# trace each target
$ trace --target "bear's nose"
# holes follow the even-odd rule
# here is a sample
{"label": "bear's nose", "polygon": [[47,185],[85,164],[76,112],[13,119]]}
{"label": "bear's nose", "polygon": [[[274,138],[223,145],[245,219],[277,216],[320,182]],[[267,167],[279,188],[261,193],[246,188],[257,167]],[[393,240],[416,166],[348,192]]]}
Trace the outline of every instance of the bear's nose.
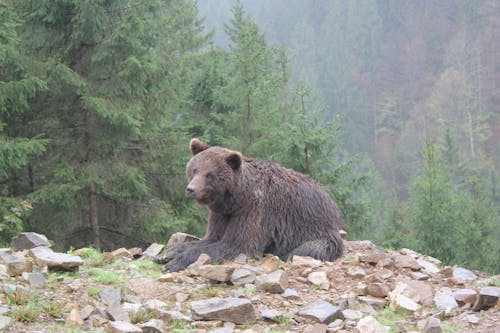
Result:
{"label": "bear's nose", "polygon": [[196,192],[194,188],[189,185],[186,188],[185,193],[187,197],[194,197]]}

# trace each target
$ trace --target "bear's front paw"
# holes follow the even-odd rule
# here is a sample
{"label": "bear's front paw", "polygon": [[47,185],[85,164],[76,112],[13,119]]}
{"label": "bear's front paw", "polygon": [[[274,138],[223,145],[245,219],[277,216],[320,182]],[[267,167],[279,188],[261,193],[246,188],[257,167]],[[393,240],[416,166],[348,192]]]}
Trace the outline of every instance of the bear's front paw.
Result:
{"label": "bear's front paw", "polygon": [[179,257],[176,257],[164,265],[163,270],[165,272],[176,272],[184,269],[191,264],[183,260]]}
{"label": "bear's front paw", "polygon": [[169,262],[179,255],[183,252],[184,252],[186,248],[186,244],[177,244],[177,245],[169,249],[164,253],[159,254],[154,258],[154,262],[160,264],[164,264]]}

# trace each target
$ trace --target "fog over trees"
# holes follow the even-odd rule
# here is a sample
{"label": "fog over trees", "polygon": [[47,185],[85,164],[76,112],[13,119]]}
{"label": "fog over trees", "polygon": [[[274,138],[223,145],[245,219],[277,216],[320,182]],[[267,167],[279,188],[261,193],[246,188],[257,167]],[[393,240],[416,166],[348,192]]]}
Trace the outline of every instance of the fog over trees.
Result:
{"label": "fog over trees", "polygon": [[206,213],[183,196],[189,139],[196,136],[210,143],[242,151],[245,155],[274,161],[315,177],[339,204],[350,239],[368,239],[390,248],[410,247],[450,263],[500,273],[500,123],[500,2],[493,0],[361,0],[353,1],[331,0],[260,0],[100,1],[0,0],[0,239],[7,244],[11,236],[23,229],[43,232],[66,248],[90,245],[105,249],[164,241],[174,230],[203,234]]}

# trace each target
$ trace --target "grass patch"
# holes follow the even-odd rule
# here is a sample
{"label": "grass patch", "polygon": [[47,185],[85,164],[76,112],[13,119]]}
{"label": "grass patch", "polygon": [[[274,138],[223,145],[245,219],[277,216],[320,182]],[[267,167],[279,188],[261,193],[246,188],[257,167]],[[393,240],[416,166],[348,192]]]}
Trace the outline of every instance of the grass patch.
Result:
{"label": "grass patch", "polygon": [[397,309],[395,312],[388,307],[386,307],[377,314],[376,318],[382,325],[390,327],[389,333],[401,333],[406,332],[409,327],[401,327],[397,324],[405,319],[405,317],[411,315],[411,312],[406,310],[401,309]]}
{"label": "grass patch", "polygon": [[151,319],[155,318],[155,315],[153,310],[142,309],[130,315],[130,322],[133,324],[137,324],[144,323],[150,320]]}
{"label": "grass patch", "polygon": [[278,325],[286,330],[291,330],[294,325],[292,318],[288,315],[281,315],[274,318],[274,320]]}
{"label": "grass patch", "polygon": [[113,271],[102,269],[103,268],[91,267],[93,268],[88,268],[87,270],[93,280],[98,283],[106,285],[123,285],[123,279],[119,273]]}
{"label": "grass patch", "polygon": [[11,315],[12,319],[21,322],[27,323],[31,323],[35,321],[38,317],[40,312],[40,308],[35,299],[33,299],[24,305],[18,305],[13,308]]}
{"label": "grass patch", "polygon": [[91,247],[89,248],[84,250],[79,253],[79,256],[83,258],[85,264],[91,267],[100,267],[105,265],[105,261],[103,259],[102,253],[98,250]]}
{"label": "grass patch", "polygon": [[19,289],[18,289],[13,292],[6,294],[7,298],[7,304],[10,305],[14,305],[23,306],[28,304],[32,298],[30,294],[26,291]]}
{"label": "grass patch", "polygon": [[461,324],[456,322],[445,322],[441,324],[442,332],[445,333],[453,333],[460,332],[460,331],[462,328]]}
{"label": "grass patch", "polygon": [[41,310],[48,315],[53,318],[60,318],[62,317],[64,312],[62,308],[55,303],[51,301],[44,301],[41,305]]}
{"label": "grass patch", "polygon": [[256,293],[257,291],[257,287],[253,285],[251,286],[244,287],[243,291],[246,296],[250,296]]}
{"label": "grass patch", "polygon": [[96,298],[100,297],[100,289],[94,286],[88,286],[85,291],[90,296],[94,298]]}

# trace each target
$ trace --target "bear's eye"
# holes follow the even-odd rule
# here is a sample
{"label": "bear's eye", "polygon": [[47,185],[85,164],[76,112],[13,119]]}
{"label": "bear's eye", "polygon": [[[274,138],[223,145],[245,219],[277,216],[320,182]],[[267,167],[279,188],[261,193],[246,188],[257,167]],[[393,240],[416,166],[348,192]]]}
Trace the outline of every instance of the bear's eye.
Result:
{"label": "bear's eye", "polygon": [[197,173],[197,169],[193,169],[192,172],[193,176],[194,175]]}
{"label": "bear's eye", "polygon": [[214,174],[211,172],[210,172],[206,174],[206,179],[210,180],[214,178]]}

